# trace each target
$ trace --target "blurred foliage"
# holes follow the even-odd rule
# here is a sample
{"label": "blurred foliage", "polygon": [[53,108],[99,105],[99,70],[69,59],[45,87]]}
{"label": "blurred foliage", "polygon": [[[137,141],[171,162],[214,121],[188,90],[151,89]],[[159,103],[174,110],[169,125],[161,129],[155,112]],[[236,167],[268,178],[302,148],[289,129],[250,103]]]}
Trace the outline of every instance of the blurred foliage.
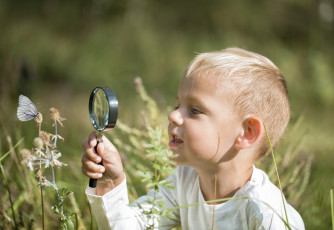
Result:
{"label": "blurred foliage", "polygon": [[[301,201],[296,207],[303,217],[307,229],[330,229],[330,212],[329,189],[334,186],[332,175],[334,164],[333,121],[334,103],[334,7],[333,0],[271,0],[247,1],[195,0],[191,1],[161,0],[90,0],[86,1],[42,0],[31,1],[7,0],[0,0],[0,129],[0,147],[1,155],[10,149],[5,136],[11,136],[16,144],[23,135],[26,147],[36,135],[34,123],[21,125],[15,117],[18,95],[24,94],[34,101],[43,113],[51,106],[57,107],[67,119],[67,128],[62,130],[67,144],[60,144],[65,160],[69,165],[60,172],[56,172],[60,185],[68,187],[76,194],[83,217],[90,219],[83,191],[88,180],[81,175],[80,163],[82,139],[86,139],[92,129],[88,115],[88,100],[90,92],[95,86],[110,86],[115,92],[119,101],[119,115],[122,121],[131,127],[142,123],[140,112],[142,104],[138,102],[133,79],[140,74],[148,90],[156,99],[161,109],[173,105],[180,79],[187,65],[196,53],[221,49],[232,46],[236,46],[257,52],[270,58],[283,72],[288,83],[291,101],[291,124],[297,124],[300,117],[304,119],[295,133],[290,125],[285,137],[277,148],[278,152],[294,151],[284,148],[286,142],[303,143],[297,152],[306,159],[312,154],[314,158],[309,177],[311,182],[300,197]],[[5,183],[0,178],[0,191]],[[14,192],[21,187],[13,187]],[[303,169],[308,164],[306,160]]]}
{"label": "blurred foliage", "polygon": [[[23,148],[18,156],[11,143],[11,137],[7,136],[10,150],[0,158],[0,165],[8,193],[0,195],[2,200],[9,196],[10,203],[4,201],[1,206],[0,215],[4,217],[0,227],[7,228],[12,225],[17,229],[25,229],[34,227],[35,218],[43,213],[40,219],[49,221],[45,228],[61,226],[65,229],[74,229],[71,217],[75,214],[76,226],[80,225],[79,229],[85,229],[84,221],[88,227],[90,218],[81,218],[87,210],[84,203],[80,210],[74,194],[65,188],[60,191],[55,183],[54,167],[51,167],[51,175],[45,175],[46,170],[35,170],[35,176],[40,180],[39,185],[43,184],[44,192],[31,188],[30,184],[37,185],[34,177],[26,171],[34,165],[38,168],[38,164],[29,164],[29,162],[43,160],[47,167],[54,164],[67,166],[50,156],[46,159],[37,159],[31,155],[30,151]],[[141,78],[137,77],[135,81],[137,91],[141,101],[144,105],[140,112],[142,118],[137,127],[132,128],[118,120],[117,128],[111,137],[106,133],[115,144],[121,155],[127,177],[130,201],[132,201],[145,194],[152,188],[156,193],[160,186],[172,188],[170,183],[162,180],[173,172],[174,162],[170,159],[176,156],[167,149],[168,137],[166,128],[168,122],[161,117],[167,117],[167,110],[159,108],[155,100],[150,97],[142,84]],[[302,126],[302,116],[288,133],[285,142],[278,147],[279,153],[275,155],[283,191],[289,203],[298,206],[303,202],[300,198],[308,185],[312,156],[301,155],[302,141],[306,135]],[[159,211],[156,206],[164,207],[164,203],[158,195],[153,198],[148,198],[146,202],[154,204],[150,210],[144,210],[140,204],[135,202],[138,207],[143,210],[143,214],[147,216],[148,220],[155,219],[157,214],[166,217],[174,214],[168,209]],[[259,167],[265,169],[271,181],[278,185],[278,179],[275,173],[276,168],[272,158],[268,157],[257,163]],[[21,174],[16,177],[8,177],[1,163],[10,153],[15,165],[8,159],[6,166],[7,173],[16,169]],[[34,156],[43,152],[41,140],[35,138]],[[53,187],[58,195],[50,200],[50,191],[47,187]],[[37,203],[28,197],[38,197],[38,192],[42,192],[42,199]],[[61,120],[57,109],[57,117],[50,115],[55,125]],[[47,134],[44,144],[49,146],[51,140]],[[23,209],[27,207],[34,207],[28,215]],[[70,215],[63,213],[64,207],[74,213]],[[59,206],[55,205],[48,209],[50,203],[59,201]],[[52,216],[51,209],[58,215],[58,220]],[[147,224],[147,229],[154,228],[154,224]],[[64,201],[68,195],[71,199],[71,203]],[[16,221],[16,212],[20,217],[20,223]],[[36,226],[44,225],[42,221],[37,221]],[[41,120],[37,125],[40,130]],[[10,210],[13,217],[9,216]],[[45,153],[49,153],[47,147]]]}

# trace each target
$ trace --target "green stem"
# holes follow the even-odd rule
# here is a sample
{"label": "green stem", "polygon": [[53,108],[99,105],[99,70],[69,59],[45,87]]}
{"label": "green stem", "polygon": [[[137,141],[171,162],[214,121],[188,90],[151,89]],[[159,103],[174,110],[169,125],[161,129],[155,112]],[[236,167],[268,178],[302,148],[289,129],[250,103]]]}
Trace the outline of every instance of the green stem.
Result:
{"label": "green stem", "polygon": [[272,146],[267,130],[265,124],[263,124],[267,138],[269,143],[270,149],[274,163],[275,168],[278,180],[281,193],[283,205],[285,213],[287,224],[289,225],[288,217],[286,209],[286,205],[285,204],[283,192],[280,180],[277,166]]}
{"label": "green stem", "polygon": [[333,189],[330,189],[330,193],[331,207],[331,211],[332,225],[332,229],[334,230],[334,203],[333,199],[334,201],[333,196]]}
{"label": "green stem", "polygon": [[[55,186],[55,175],[54,168],[53,164],[51,164],[52,178],[52,182]],[[51,150],[51,161],[53,159],[54,155],[54,150]],[[56,190],[59,197],[58,191],[57,188]]]}
{"label": "green stem", "polygon": [[45,221],[44,212],[44,203],[43,194],[43,190],[42,186],[40,186],[41,196],[41,201],[42,215],[42,229],[44,230],[45,228],[45,223],[44,219]]}
{"label": "green stem", "polygon": [[15,214],[13,206],[14,206],[12,201],[11,194],[8,181],[6,177],[4,169],[1,163],[1,160],[0,162],[0,166],[3,177],[5,181],[6,185],[8,191],[9,199],[11,206],[13,217],[15,228],[16,229],[18,229],[18,226],[17,226]]}
{"label": "green stem", "polygon": [[[56,148],[57,140],[57,123],[56,119],[54,123],[55,129],[55,137],[54,144],[52,148],[51,155],[51,160],[53,160],[54,154],[54,148]],[[53,164],[51,164],[52,174],[52,183],[55,184],[55,175],[54,168]],[[57,193],[59,197],[58,190],[57,192]]]}
{"label": "green stem", "polygon": [[88,203],[88,205],[90,216],[90,228],[88,229],[93,230],[94,217],[93,216],[90,203],[89,204],[86,200],[86,203]]}
{"label": "green stem", "polygon": [[228,200],[239,199],[250,199],[247,197],[228,197],[230,198],[225,198],[213,200],[200,202],[184,205],[180,206],[167,209],[163,210],[166,211],[171,211],[179,209],[184,208],[195,206],[201,205],[204,204],[208,204],[228,201]]}
{"label": "green stem", "polygon": [[[62,202],[62,198],[59,193],[59,190],[56,184],[55,179],[55,173],[54,166],[55,165],[51,164],[52,178],[52,182],[54,186],[53,187],[55,190],[57,194],[59,202],[59,206],[61,215],[64,215],[63,207]],[[55,152],[54,149],[56,148],[58,135],[57,126],[57,122],[55,119],[54,123],[55,129],[55,138],[53,146],[51,152],[51,161],[53,160]],[[66,220],[64,220],[65,227],[67,230]]]}
{"label": "green stem", "polygon": [[[11,150],[8,151],[8,152],[3,155],[0,159],[0,163],[10,154]],[[23,138],[17,142],[13,148],[14,149],[19,146],[20,143],[21,145],[21,141],[22,142],[24,138]]]}
{"label": "green stem", "polygon": [[[41,202],[42,222],[42,229],[44,230],[45,228],[45,222],[44,207],[44,203],[43,192],[43,188],[41,185],[40,187]],[[41,162],[40,160],[39,169],[39,170],[43,170],[41,168]],[[42,180],[40,176],[39,177],[39,182],[42,182]]]}
{"label": "green stem", "polygon": [[278,212],[267,203],[261,200],[247,197],[230,197],[226,198],[223,198],[214,200],[206,201],[195,203],[184,205],[176,207],[170,208],[161,211],[171,211],[179,209],[184,208],[201,205],[204,204],[209,204],[214,203],[223,202],[227,201],[232,200],[244,199],[257,201],[262,203],[268,207],[281,219],[285,226],[286,227],[290,230],[292,230],[287,221],[284,220],[284,218],[282,218]]}
{"label": "green stem", "polygon": [[55,126],[55,137],[54,146],[56,146],[57,142],[57,134],[58,136],[57,131],[57,122],[56,119],[54,124]]}

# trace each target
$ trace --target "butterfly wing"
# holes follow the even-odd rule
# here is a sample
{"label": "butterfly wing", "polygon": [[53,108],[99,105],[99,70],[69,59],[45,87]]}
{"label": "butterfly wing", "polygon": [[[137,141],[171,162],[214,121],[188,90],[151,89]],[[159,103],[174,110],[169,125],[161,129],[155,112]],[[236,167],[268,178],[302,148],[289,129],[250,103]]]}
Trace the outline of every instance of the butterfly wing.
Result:
{"label": "butterfly wing", "polygon": [[35,106],[30,100],[29,98],[23,95],[20,95],[19,98],[19,105],[17,109],[17,116],[20,121],[26,121],[31,120],[36,118],[38,114],[38,112]]}

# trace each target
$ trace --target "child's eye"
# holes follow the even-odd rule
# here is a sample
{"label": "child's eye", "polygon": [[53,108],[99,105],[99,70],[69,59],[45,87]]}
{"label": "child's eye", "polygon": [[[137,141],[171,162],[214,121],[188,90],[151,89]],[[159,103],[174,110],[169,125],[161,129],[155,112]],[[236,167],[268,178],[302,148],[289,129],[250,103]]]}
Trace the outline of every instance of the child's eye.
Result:
{"label": "child's eye", "polygon": [[191,113],[194,114],[201,114],[202,112],[199,108],[195,107],[191,107]]}
{"label": "child's eye", "polygon": [[173,109],[176,110],[181,106],[178,105]]}

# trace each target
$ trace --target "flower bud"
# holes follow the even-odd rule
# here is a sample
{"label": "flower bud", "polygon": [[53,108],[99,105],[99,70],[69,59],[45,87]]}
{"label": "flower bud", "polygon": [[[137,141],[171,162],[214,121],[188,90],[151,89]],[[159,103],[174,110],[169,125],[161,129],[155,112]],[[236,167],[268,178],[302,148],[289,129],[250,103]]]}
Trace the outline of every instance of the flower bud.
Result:
{"label": "flower bud", "polygon": [[48,133],[44,131],[41,131],[39,137],[42,139],[45,144],[48,144],[50,140],[50,137]]}
{"label": "flower bud", "polygon": [[41,113],[38,113],[37,117],[35,119],[36,122],[40,124],[41,122],[42,124],[43,118],[43,117]]}
{"label": "flower bud", "polygon": [[33,142],[33,146],[34,144],[35,148],[40,149],[42,149],[44,144],[42,138],[38,137],[36,137]]}
{"label": "flower bud", "polygon": [[61,117],[59,112],[58,109],[54,108],[50,108],[50,114],[51,118],[55,123],[56,125],[57,121],[60,125],[61,126],[63,126],[62,121],[66,120],[66,119]]}
{"label": "flower bud", "polygon": [[30,150],[26,149],[22,149],[21,151],[20,149],[20,153],[23,159],[25,159],[29,158],[31,154]]}
{"label": "flower bud", "polygon": [[57,121],[59,119],[60,115],[59,111],[57,110],[59,109],[54,108],[50,108],[50,114],[51,118],[53,121]]}

